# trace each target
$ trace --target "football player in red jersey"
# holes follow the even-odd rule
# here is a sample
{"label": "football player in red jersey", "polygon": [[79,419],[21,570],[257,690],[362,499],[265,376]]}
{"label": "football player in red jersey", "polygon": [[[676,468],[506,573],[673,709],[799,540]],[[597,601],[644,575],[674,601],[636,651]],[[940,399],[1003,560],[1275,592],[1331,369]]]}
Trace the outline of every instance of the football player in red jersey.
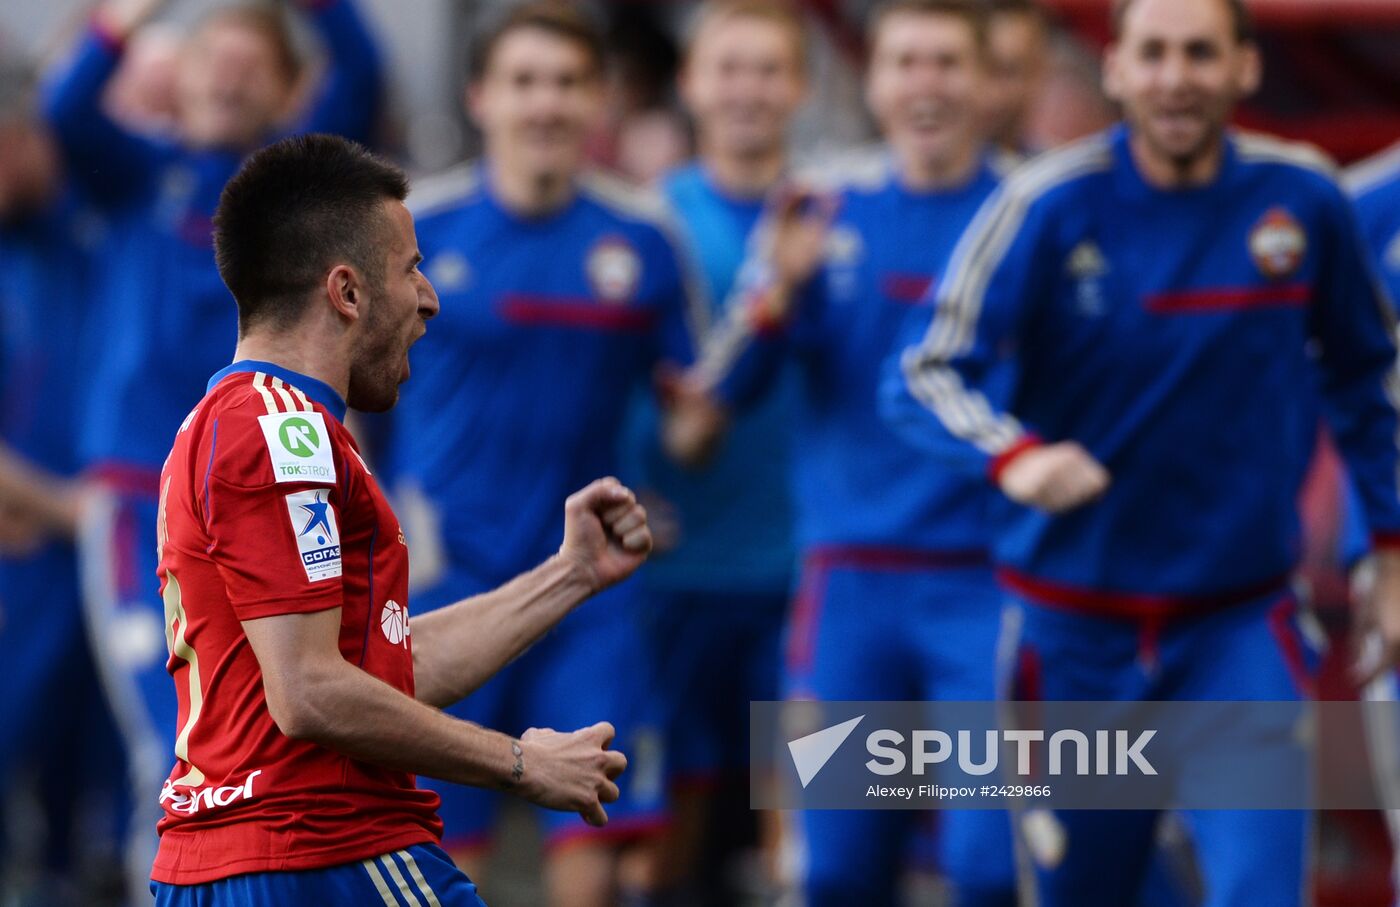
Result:
{"label": "football player in red jersey", "polygon": [[605,722],[571,733],[531,729],[517,740],[448,716],[439,708],[464,697],[592,594],[627,577],[644,560],[652,545],[644,511],[613,478],[592,483],[565,502],[566,528],[559,554],[501,588],[408,621],[408,554],[397,520],[342,422],[347,405],[371,412],[391,408],[409,372],[408,351],[438,310],[438,298],[423,275],[402,173],[341,138],[312,136],[282,141],[251,157],[224,192],[216,222],[218,268],[239,306],[239,342],[234,364],[212,377],[207,395],[185,420],[163,472],[158,532],[169,663],[180,700],[175,767],[161,792],[161,843],[153,874],[158,904],[415,903],[479,905],[474,885],[438,849],[437,795],[416,788],[414,774],[511,790],[528,800],[602,824],[627,760],[608,748],[613,729]]}

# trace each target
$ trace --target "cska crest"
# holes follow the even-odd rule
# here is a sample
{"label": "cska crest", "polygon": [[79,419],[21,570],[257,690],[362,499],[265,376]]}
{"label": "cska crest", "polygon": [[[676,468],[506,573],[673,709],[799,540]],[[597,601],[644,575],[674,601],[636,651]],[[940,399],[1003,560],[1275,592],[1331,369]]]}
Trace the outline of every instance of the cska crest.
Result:
{"label": "cska crest", "polygon": [[1267,211],[1250,233],[1248,240],[1249,252],[1256,266],[1263,275],[1273,281],[1293,276],[1301,265],[1307,248],[1307,236],[1298,221],[1283,207],[1275,207]]}
{"label": "cska crest", "polygon": [[641,260],[633,247],[620,237],[611,236],[601,239],[589,252],[585,265],[587,277],[596,296],[604,302],[623,303],[629,300],[636,290],[641,274]]}

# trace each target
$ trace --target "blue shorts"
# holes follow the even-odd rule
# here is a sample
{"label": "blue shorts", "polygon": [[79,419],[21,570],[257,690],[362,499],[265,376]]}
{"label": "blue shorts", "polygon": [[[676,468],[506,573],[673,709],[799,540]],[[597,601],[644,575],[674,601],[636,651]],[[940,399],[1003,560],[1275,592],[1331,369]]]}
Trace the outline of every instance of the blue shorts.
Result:
{"label": "blue shorts", "polygon": [[651,603],[643,616],[643,628],[656,677],[650,687],[659,701],[666,734],[667,775],[672,784],[709,785],[722,775],[745,771],[749,763],[749,702],[778,699],[781,676],[781,637],[788,601],[788,594],[670,592],[648,589],[645,594]]}
{"label": "blue shorts", "polygon": [[[1002,671],[1010,698],[1018,700],[1167,700],[1296,701],[1309,696],[1319,654],[1301,627],[1296,602],[1290,593],[1281,592],[1213,612],[1162,623],[1089,615],[1018,602],[1007,610]],[[1018,827],[1041,907],[1073,907],[1088,903],[1131,903],[1143,895],[1159,814],[1147,811],[1042,811],[1019,818]],[[1205,907],[1241,907],[1258,904],[1282,907],[1304,903],[1305,858],[1310,818],[1305,811],[1219,811],[1183,811],[1182,820],[1193,840],[1206,891]]]}
{"label": "blue shorts", "polygon": [[[577,814],[540,810],[547,846],[557,846],[579,838],[602,840],[626,839],[656,831],[665,820],[664,743],[656,700],[647,689],[650,669],[636,614],[641,602],[630,582],[609,590],[580,606],[551,632],[466,699],[447,710],[453,715],[517,737],[531,726],[569,732],[604,720],[613,724],[618,734],[611,746],[627,755],[629,766],[618,782],[622,798],[605,806],[610,822],[600,829],[587,824]],[[445,846],[451,850],[489,845],[503,794],[420,777],[419,784],[440,794]],[[422,613],[484,590],[450,572],[446,579],[410,600],[414,613]]]}
{"label": "blue shorts", "polygon": [[287,872],[252,873],[197,885],[150,884],[158,907],[285,907],[289,905],[334,905],[348,907],[418,907],[433,904],[443,907],[484,907],[475,886],[436,845],[423,844],[365,860],[322,869]]}
{"label": "blue shorts", "polygon": [[[991,701],[995,699],[995,660],[1000,610],[1004,599],[987,565],[937,566],[918,553],[842,549],[817,551],[806,558],[787,642],[786,687],[789,697],[825,700],[943,701]],[[916,829],[916,813],[901,811],[810,811],[798,813],[798,861],[806,903],[810,905],[894,905],[897,901],[898,881]],[[949,811],[937,815],[936,863],[955,891],[956,903],[970,907],[1008,907],[1016,902],[1011,824],[1005,811]]]}

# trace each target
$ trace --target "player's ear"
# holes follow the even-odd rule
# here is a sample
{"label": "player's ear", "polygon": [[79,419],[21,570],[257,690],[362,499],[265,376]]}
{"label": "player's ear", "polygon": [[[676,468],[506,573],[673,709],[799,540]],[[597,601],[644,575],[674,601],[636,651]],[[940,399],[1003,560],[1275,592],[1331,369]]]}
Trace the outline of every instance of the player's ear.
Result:
{"label": "player's ear", "polygon": [[332,308],[345,319],[353,321],[358,319],[364,299],[364,288],[358,272],[348,264],[338,264],[329,271],[326,281],[327,298]]}
{"label": "player's ear", "polygon": [[479,125],[482,119],[483,101],[483,93],[481,87],[481,79],[469,79],[463,90],[463,98],[464,108],[472,122]]}
{"label": "player's ear", "polygon": [[1114,43],[1107,46],[1105,50],[1102,71],[1102,86],[1105,96],[1112,101],[1121,102],[1121,76],[1119,71],[1121,50],[1118,44]]}
{"label": "player's ear", "polygon": [[1262,81],[1263,67],[1262,57],[1256,44],[1248,41],[1239,48],[1240,58],[1237,79],[1237,88],[1239,97],[1244,98],[1253,95],[1258,89]]}

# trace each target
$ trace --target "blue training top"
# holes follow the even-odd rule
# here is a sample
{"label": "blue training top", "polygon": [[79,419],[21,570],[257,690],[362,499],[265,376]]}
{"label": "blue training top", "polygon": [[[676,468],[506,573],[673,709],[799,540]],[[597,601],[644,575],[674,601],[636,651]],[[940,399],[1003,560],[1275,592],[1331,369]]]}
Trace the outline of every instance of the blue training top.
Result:
{"label": "blue training top", "polygon": [[[984,160],[966,185],[937,191],[913,191],[902,186],[889,155],[881,148],[836,168],[824,178],[835,182],[841,207],[829,235],[825,264],[800,294],[789,323],[781,332],[765,336],[745,329],[744,304],[733,306],[733,315],[707,343],[702,367],[722,398],[742,404],[773,375],[777,360],[794,357],[801,377],[801,395],[794,429],[794,500],[798,509],[797,535],[800,547],[864,546],[935,552],[979,553],[990,545],[986,509],[992,495],[982,480],[930,462],[926,454],[899,437],[877,412],[877,393],[884,364],[914,319],[926,319],[931,286],[966,225],[998,184],[999,172],[991,160]],[[769,277],[762,266],[750,267],[737,293],[750,299],[763,293]]]}
{"label": "blue training top", "polygon": [[94,259],[107,235],[103,217],[69,191],[46,208],[0,227],[0,439],[17,453],[45,469],[61,475],[75,475],[83,466],[77,450],[78,429],[85,417],[81,404],[91,375],[87,366],[104,331],[91,309]]}
{"label": "blue training top", "polygon": [[[1375,283],[1352,208],[1325,159],[1308,148],[1248,134],[1230,133],[1218,178],[1204,187],[1164,192],[1146,183],[1130,155],[1127,130],[1121,126],[1035,160],[1011,176],[962,241],[939,288],[938,309],[923,341],[903,355],[903,380],[890,390],[887,411],[930,445],[995,472],[1028,444],[1074,439],[1106,465],[1114,480],[1104,498],[1061,516],[1008,506],[996,548],[1006,579],[1032,598],[1148,610],[1177,605],[1176,597],[1220,598],[1281,584],[1300,553],[1296,495],[1314,444],[1319,393],[1373,531],[1385,543],[1400,529],[1393,317]],[[1009,394],[988,388],[988,376],[1003,362],[1016,372]]]}
{"label": "blue training top", "polygon": [[[619,432],[632,391],[649,383],[654,367],[663,359],[686,365],[706,315],[668,234],[659,201],[599,175],[581,179],[577,195],[559,211],[535,219],[516,216],[491,193],[485,165],[470,165],[421,186],[411,199],[425,271],[441,298],[441,312],[412,352],[412,375],[388,421],[388,466],[401,490],[408,482],[430,509],[445,567],[466,575],[477,588],[492,588],[551,555],[562,541],[564,499],[594,479],[618,472]],[[420,536],[413,544],[438,547]]]}

